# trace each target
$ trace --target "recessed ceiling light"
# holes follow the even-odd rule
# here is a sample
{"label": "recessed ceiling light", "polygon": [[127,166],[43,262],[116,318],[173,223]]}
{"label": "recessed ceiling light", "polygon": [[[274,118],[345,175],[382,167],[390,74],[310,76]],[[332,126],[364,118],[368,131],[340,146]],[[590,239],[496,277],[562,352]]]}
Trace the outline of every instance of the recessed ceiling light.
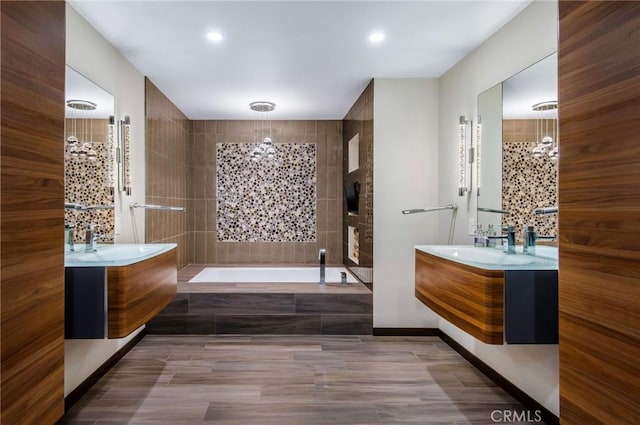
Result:
{"label": "recessed ceiling light", "polygon": [[206,36],[209,41],[215,42],[219,42],[223,40],[223,35],[218,32],[208,32]]}
{"label": "recessed ceiling light", "polygon": [[369,37],[369,41],[373,43],[378,43],[383,41],[386,37],[386,36],[384,33],[380,32],[372,32]]}

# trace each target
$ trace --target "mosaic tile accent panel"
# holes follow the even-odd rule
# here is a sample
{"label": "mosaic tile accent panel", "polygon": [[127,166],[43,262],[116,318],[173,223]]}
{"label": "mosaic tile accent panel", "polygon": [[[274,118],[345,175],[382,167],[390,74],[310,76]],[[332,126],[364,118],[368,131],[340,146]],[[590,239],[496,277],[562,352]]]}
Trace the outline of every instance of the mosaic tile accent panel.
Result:
{"label": "mosaic tile accent panel", "polygon": [[534,214],[534,209],[540,207],[549,207],[558,205],[557,194],[557,163],[545,157],[536,159],[531,153],[537,142],[514,142],[504,141],[503,146],[503,209],[510,211],[511,215],[503,216],[503,225],[515,225],[517,230],[518,238],[521,239],[521,232],[523,225],[533,224],[536,228],[537,235],[553,236],[557,235],[556,215],[539,216]]}
{"label": "mosaic tile accent panel", "polygon": [[[90,141],[97,155],[95,162],[84,159],[72,158],[67,150],[65,150],[65,202],[76,203],[87,206],[96,205],[114,205],[114,197],[107,185],[108,159],[107,144],[108,120],[104,119],[82,120],[73,120],[67,119],[65,123],[65,139],[73,134],[81,141]],[[90,224],[96,225],[96,231],[99,236],[99,243],[108,243],[113,241],[114,227],[115,218],[113,209],[78,211],[78,210],[65,209],[65,223],[75,224],[74,241],[78,243],[84,243],[86,226]]]}
{"label": "mosaic tile accent panel", "polygon": [[317,151],[315,143],[284,143],[276,145],[276,158],[271,161],[265,160],[256,163],[247,159],[255,144],[249,143],[218,143],[216,151],[217,169],[216,173],[217,195],[217,236],[219,241],[236,242],[316,242],[316,232]]}

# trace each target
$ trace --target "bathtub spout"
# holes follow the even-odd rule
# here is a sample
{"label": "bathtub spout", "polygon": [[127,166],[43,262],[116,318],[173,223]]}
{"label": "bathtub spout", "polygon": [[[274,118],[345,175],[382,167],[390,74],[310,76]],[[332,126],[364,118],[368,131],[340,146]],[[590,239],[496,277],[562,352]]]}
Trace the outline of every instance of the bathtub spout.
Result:
{"label": "bathtub spout", "polygon": [[326,250],[325,249],[321,249],[319,250],[320,274],[320,285],[325,285],[325,265],[326,261],[325,260],[326,254]]}

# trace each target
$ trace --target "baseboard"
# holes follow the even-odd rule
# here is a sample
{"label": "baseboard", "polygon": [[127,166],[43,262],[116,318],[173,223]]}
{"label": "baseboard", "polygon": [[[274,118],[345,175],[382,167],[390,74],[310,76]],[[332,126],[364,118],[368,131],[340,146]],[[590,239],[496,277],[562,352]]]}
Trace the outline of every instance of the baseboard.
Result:
{"label": "baseboard", "polygon": [[83,396],[88,392],[90,388],[94,385],[126,354],[140,341],[143,339],[146,334],[146,329],[142,329],[134,338],[122,347],[115,353],[77,387],[65,397],[64,404],[65,413]]}
{"label": "baseboard", "polygon": [[373,327],[373,335],[376,336],[439,336],[439,330],[436,328],[377,328]]}
{"label": "baseboard", "polygon": [[438,328],[437,335],[448,345],[497,385],[503,389],[526,408],[532,411],[539,411],[543,421],[548,425],[559,425],[559,418],[535,400],[481,360],[444,332]]}

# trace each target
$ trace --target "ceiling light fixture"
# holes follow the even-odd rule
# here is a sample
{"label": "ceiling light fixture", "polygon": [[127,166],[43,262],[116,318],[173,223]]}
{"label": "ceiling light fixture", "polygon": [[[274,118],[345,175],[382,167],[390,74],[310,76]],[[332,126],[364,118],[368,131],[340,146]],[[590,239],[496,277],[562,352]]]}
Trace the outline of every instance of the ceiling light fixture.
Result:
{"label": "ceiling light fixture", "polygon": [[[536,119],[536,138],[537,144],[532,151],[533,156],[537,158],[548,157],[553,160],[557,160],[559,155],[558,148],[557,118],[548,116],[545,118]],[[532,110],[538,112],[543,112],[557,110],[558,106],[557,101],[546,101],[535,104],[532,106]]]}
{"label": "ceiling light fixture", "polygon": [[[67,139],[67,151],[72,159],[88,160],[94,162],[97,160],[97,153],[94,149],[92,143],[92,127],[93,121],[89,113],[97,108],[96,104],[87,100],[73,99],[66,101],[66,106],[72,109],[71,120],[71,128],[69,132],[74,132]],[[79,120],[80,126],[77,125]]]}
{"label": "ceiling light fixture", "polygon": [[[254,121],[254,130],[256,147],[250,152],[248,159],[254,162],[258,162],[264,159],[271,160],[275,157],[276,151],[271,136],[271,125],[270,114],[275,108],[275,103],[267,101],[257,101],[250,103],[250,109],[255,112]],[[266,120],[260,120],[257,118],[262,112],[268,115]],[[268,136],[266,135],[268,129]],[[262,138],[261,142],[258,141]],[[268,123],[265,125],[265,121]]]}
{"label": "ceiling light fixture", "polygon": [[209,41],[215,42],[219,42],[223,40],[223,35],[218,32],[208,32],[206,36]]}
{"label": "ceiling light fixture", "polygon": [[383,41],[386,37],[386,36],[384,33],[380,32],[372,32],[369,37],[369,41],[373,43],[378,43]]}

